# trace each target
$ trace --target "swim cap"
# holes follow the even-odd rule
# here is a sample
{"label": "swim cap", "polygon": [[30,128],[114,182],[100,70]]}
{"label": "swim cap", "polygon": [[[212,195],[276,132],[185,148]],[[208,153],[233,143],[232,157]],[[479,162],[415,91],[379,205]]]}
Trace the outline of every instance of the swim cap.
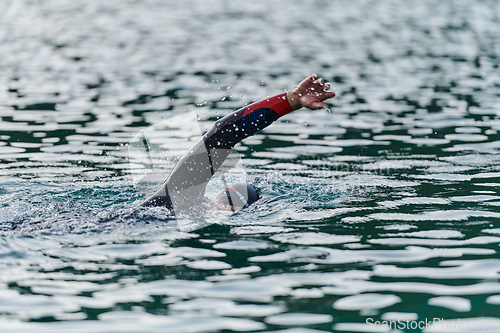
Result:
{"label": "swim cap", "polygon": [[234,183],[229,186],[224,188],[218,192],[216,196],[214,197],[213,202],[232,206],[237,207],[241,207],[245,208],[247,207],[260,198],[260,194],[258,190],[253,186],[249,184],[239,183]]}

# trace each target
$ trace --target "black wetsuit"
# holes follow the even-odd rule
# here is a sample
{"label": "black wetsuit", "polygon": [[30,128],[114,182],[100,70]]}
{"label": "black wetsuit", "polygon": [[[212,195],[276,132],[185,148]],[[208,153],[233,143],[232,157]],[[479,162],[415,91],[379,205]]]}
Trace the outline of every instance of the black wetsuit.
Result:
{"label": "black wetsuit", "polygon": [[234,112],[217,121],[213,127],[182,156],[162,186],[156,193],[140,205],[143,206],[165,206],[174,214],[177,204],[181,203],[184,205],[203,196],[207,184],[215,173],[225,161],[233,147],[239,142],[266,127],[283,115],[293,111],[286,98],[286,92],[255,103]]}

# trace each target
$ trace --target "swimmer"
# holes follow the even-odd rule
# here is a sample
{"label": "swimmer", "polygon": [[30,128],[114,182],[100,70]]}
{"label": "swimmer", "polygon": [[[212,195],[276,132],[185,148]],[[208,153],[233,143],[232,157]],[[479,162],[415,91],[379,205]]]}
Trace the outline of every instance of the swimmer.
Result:
{"label": "swimmer", "polygon": [[[251,104],[232,113],[217,121],[213,127],[183,155],[159,190],[152,196],[140,205],[143,206],[163,206],[167,208],[174,214],[179,207],[189,207],[193,203],[203,200],[206,187],[212,177],[228,157],[231,150],[237,143],[263,129],[279,118],[293,111],[303,107],[313,110],[327,107],[323,101],[335,96],[335,92],[329,91],[330,85],[314,74],[299,83],[295,89]],[[237,183],[225,187],[219,191],[212,201],[214,207],[221,210],[236,211],[247,207],[260,198],[260,191],[251,184]]]}

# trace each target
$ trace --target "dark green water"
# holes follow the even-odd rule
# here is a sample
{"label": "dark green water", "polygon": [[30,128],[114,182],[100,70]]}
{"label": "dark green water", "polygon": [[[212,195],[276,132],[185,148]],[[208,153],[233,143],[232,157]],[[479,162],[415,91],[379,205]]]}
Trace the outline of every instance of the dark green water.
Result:
{"label": "dark green water", "polygon": [[[426,328],[425,332],[500,332],[500,260],[497,254],[500,238],[500,160],[498,140],[500,127],[500,8],[495,1],[241,1],[127,1],[104,3],[86,1],[3,1],[0,11],[0,332],[272,332],[295,333],[334,332],[388,332],[392,330],[374,321],[398,321],[399,332],[420,332],[425,321],[448,320]],[[294,112],[236,147],[247,175],[265,193],[265,202],[233,216],[201,209],[176,221],[168,218],[164,209],[135,209],[144,197],[136,186],[142,170],[129,153],[129,142],[142,131],[170,119],[187,119],[174,134],[174,145],[156,139],[158,167],[167,174],[177,153],[183,151],[199,134],[189,132],[195,124],[201,133],[217,119],[234,109],[292,87],[314,71],[336,86],[338,94],[327,110]],[[200,120],[188,120],[189,112],[197,112]],[[218,186],[214,183],[206,195],[213,195]]]}

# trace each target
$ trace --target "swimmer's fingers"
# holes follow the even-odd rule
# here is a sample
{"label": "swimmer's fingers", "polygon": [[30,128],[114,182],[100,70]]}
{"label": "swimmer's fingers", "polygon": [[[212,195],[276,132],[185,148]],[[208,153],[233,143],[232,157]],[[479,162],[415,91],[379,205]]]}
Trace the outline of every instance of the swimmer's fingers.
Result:
{"label": "swimmer's fingers", "polygon": [[313,87],[309,88],[306,95],[308,95],[313,96],[322,101],[333,97],[337,95],[336,94],[335,92],[329,90],[330,88],[330,84],[326,83],[325,84],[323,80],[323,83],[318,82],[316,87]]}
{"label": "swimmer's fingers", "polygon": [[333,97],[336,95],[335,92],[329,91],[330,87],[330,84],[325,82],[324,78],[319,78],[317,74],[312,74],[301,82],[299,84],[290,94],[289,100],[291,100],[293,104],[293,109],[297,109],[301,107],[305,107],[314,110],[324,108],[326,108],[326,104],[322,101]]}
{"label": "swimmer's fingers", "polygon": [[[322,78],[318,78],[316,74],[314,74],[309,77],[310,81],[312,81],[313,85],[308,85],[307,89],[309,93],[317,92],[321,91],[326,92],[328,92],[330,88],[330,84],[324,82],[326,81]],[[310,83],[309,80],[305,79],[306,83]],[[334,97],[332,96],[331,96],[327,98]]]}
{"label": "swimmer's fingers", "polygon": [[327,107],[324,101],[335,96],[335,92],[331,91],[327,91],[324,89],[313,89],[315,90],[310,90],[305,94],[300,97],[300,104],[304,107],[308,108],[312,110],[321,109]]}
{"label": "swimmer's fingers", "polygon": [[335,97],[336,95],[337,94],[333,91],[323,91],[323,96],[326,97],[322,100],[324,100]]}
{"label": "swimmer's fingers", "polygon": [[326,104],[324,103],[320,100],[319,99],[312,96],[302,96],[300,100],[302,106],[307,108],[313,110],[319,109],[326,108]]}

